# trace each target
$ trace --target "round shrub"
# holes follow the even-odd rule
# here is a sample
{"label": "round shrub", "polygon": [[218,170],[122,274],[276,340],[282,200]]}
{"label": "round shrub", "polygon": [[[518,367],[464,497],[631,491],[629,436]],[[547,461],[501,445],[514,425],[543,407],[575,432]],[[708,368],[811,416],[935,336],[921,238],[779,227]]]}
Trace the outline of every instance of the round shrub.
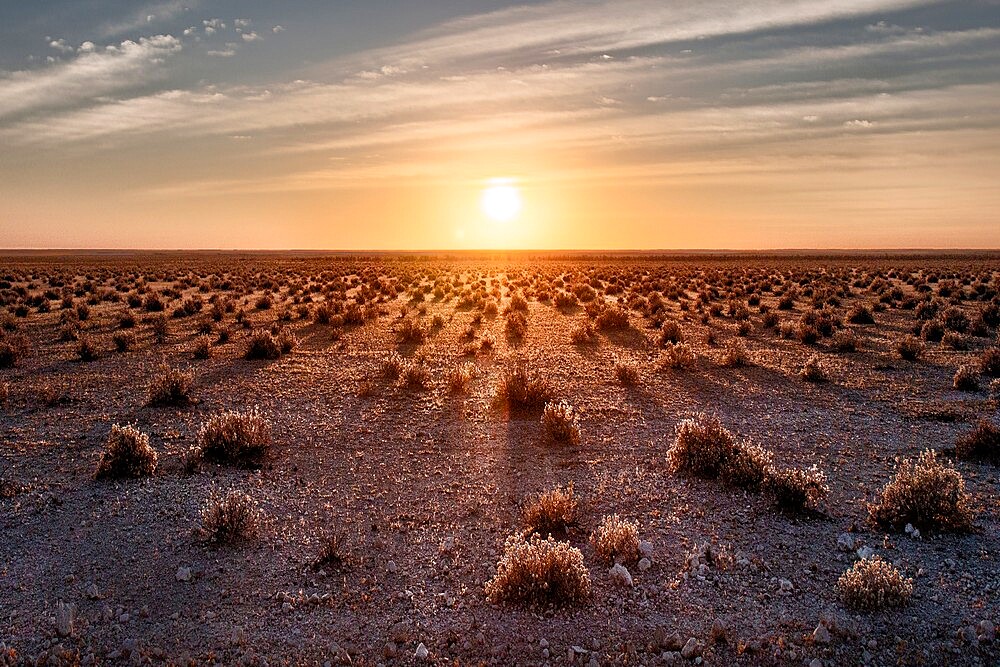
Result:
{"label": "round shrub", "polygon": [[581,604],[591,595],[591,581],[580,550],[550,537],[544,539],[533,534],[527,542],[521,536],[513,535],[506,541],[503,555],[498,563],[496,576],[486,584],[485,593],[492,603],[529,604],[560,607]]}
{"label": "round shrub", "polygon": [[135,478],[153,475],[159,458],[156,452],[150,445],[148,436],[131,425],[121,426],[114,424],[111,428],[105,447],[95,473],[96,479]]}

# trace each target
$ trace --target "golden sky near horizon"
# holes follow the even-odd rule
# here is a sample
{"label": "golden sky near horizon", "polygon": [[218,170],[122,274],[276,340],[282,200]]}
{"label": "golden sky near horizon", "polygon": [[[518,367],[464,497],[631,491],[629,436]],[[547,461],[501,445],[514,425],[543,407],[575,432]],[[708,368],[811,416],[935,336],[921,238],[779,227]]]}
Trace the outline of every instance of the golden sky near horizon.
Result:
{"label": "golden sky near horizon", "polygon": [[0,247],[439,249],[468,248],[1000,248],[1000,13],[995,3],[870,0],[735,2],[561,0],[514,5],[486,0],[464,3],[460,14],[451,3],[342,3],[325,8],[302,2],[281,3],[244,17],[238,2],[161,2],[148,5],[100,0],[85,15],[76,3],[61,0],[46,8],[18,7],[0,30]]}

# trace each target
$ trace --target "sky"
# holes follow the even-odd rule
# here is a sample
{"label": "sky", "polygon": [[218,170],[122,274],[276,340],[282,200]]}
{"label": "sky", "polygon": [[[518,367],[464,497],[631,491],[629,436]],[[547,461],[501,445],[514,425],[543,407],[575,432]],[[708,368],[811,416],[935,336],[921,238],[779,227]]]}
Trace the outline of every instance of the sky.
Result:
{"label": "sky", "polygon": [[[490,0],[306,0],[266,1],[172,0],[148,3],[114,0],[47,0],[0,4],[0,248],[460,249],[465,248],[665,249],[708,248],[999,248],[1000,229],[1000,0],[937,2],[918,0],[560,0],[513,4]],[[495,220],[481,205],[497,182],[520,199],[516,214]]]}

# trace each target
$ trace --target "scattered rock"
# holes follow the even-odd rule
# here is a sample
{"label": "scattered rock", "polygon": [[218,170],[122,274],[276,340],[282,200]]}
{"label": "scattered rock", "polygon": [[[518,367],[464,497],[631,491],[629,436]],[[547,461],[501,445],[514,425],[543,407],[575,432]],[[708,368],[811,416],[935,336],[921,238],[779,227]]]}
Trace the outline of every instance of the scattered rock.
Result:
{"label": "scattered rock", "polygon": [[418,644],[414,656],[417,660],[423,661],[428,659],[429,652],[426,646],[422,642]]}
{"label": "scattered rock", "polygon": [[175,579],[180,582],[190,582],[192,579],[192,571],[190,567],[180,566],[177,571],[175,575]]}
{"label": "scattered rock", "polygon": [[403,644],[409,641],[411,637],[411,624],[405,621],[399,621],[390,628],[389,637],[391,641],[397,644]]}
{"label": "scattered rock", "polygon": [[702,647],[695,637],[690,637],[683,647],[680,652],[682,657],[688,660],[692,660],[700,656],[702,652]]}
{"label": "scattered rock", "polygon": [[633,587],[633,578],[625,566],[620,563],[616,563],[609,571],[609,574],[614,582],[619,586],[624,587]]}
{"label": "scattered rock", "polygon": [[387,564],[387,568],[388,572],[394,574],[397,572],[398,568],[397,564],[394,561],[390,560]]}
{"label": "scattered rock", "polygon": [[91,583],[86,590],[86,596],[92,600],[96,600],[100,598],[100,593],[98,588],[95,583]]}
{"label": "scattered rock", "polygon": [[640,555],[644,558],[651,560],[653,553],[654,548],[652,542],[644,540],[640,541],[639,548]]}
{"label": "scattered rock", "polygon": [[245,643],[246,639],[245,632],[242,626],[233,626],[231,633],[231,643],[235,645],[241,645]]}
{"label": "scattered rock", "polygon": [[710,635],[713,642],[718,643],[724,643],[728,641],[728,628],[725,622],[720,618],[716,618],[713,622]]}
{"label": "scattered rock", "polygon": [[649,558],[644,557],[638,561],[638,566],[639,570],[643,572],[649,570],[651,566],[651,562]]}
{"label": "scattered rock", "polygon": [[828,645],[831,641],[831,635],[825,624],[819,623],[814,630],[811,637],[813,642],[819,645]]}
{"label": "scattered rock", "polygon": [[995,626],[990,620],[982,620],[978,625],[978,637],[981,642],[986,643],[992,643],[995,639]]}
{"label": "scattered rock", "polygon": [[61,601],[55,605],[55,626],[58,636],[63,637],[68,637],[73,635],[75,615],[75,606]]}
{"label": "scattered rock", "polygon": [[849,533],[842,533],[838,538],[837,543],[838,549],[845,552],[849,552],[854,551],[857,545],[857,541],[853,535]]}
{"label": "scattered rock", "polygon": [[791,593],[794,587],[791,581],[783,578],[779,580],[779,588],[782,593]]}

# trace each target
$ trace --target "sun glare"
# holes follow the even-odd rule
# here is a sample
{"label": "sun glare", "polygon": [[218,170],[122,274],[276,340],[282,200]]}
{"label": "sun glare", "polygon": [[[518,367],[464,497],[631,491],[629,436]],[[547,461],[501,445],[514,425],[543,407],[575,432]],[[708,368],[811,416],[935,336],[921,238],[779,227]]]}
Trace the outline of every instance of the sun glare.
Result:
{"label": "sun glare", "polygon": [[512,181],[504,179],[494,179],[482,192],[480,203],[481,208],[484,214],[491,219],[498,222],[508,222],[516,218],[520,213],[522,206],[520,190]]}

